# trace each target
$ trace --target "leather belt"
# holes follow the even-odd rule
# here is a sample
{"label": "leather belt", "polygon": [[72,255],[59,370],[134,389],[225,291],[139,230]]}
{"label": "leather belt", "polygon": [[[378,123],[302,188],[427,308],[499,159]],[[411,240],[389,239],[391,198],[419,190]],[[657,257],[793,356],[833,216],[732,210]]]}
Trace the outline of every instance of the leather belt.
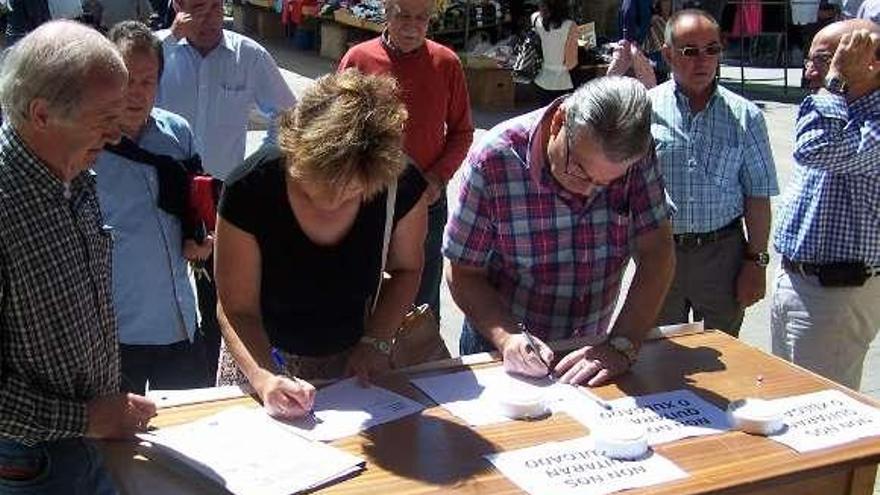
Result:
{"label": "leather belt", "polygon": [[677,246],[686,247],[698,247],[718,241],[742,230],[742,226],[741,217],[738,217],[722,228],[713,231],[702,233],[693,233],[677,234],[673,235],[674,242]]}
{"label": "leather belt", "polygon": [[[799,274],[803,276],[818,276],[822,273],[828,274],[840,269],[835,266],[828,264],[818,264],[797,262],[783,256],[781,263],[782,268],[789,272]],[[865,272],[868,277],[880,276],[880,267],[874,267],[865,265]]]}

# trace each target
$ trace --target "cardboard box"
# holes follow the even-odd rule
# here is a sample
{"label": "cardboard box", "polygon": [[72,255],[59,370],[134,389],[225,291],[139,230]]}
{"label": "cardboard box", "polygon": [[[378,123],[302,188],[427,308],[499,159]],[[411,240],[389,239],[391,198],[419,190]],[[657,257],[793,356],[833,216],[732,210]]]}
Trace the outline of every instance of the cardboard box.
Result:
{"label": "cardboard box", "polygon": [[511,70],[501,68],[478,68],[466,67],[465,72],[471,104],[475,106],[497,109],[510,109],[514,107],[515,97],[515,87]]}
{"label": "cardboard box", "polygon": [[254,31],[259,38],[279,38],[284,37],[286,33],[285,28],[281,22],[281,15],[273,11],[262,8],[255,8],[255,27]]}
{"label": "cardboard box", "polygon": [[320,49],[319,53],[323,57],[335,60],[340,60],[347,50],[348,46],[348,29],[344,26],[332,21],[321,22],[320,35]]}

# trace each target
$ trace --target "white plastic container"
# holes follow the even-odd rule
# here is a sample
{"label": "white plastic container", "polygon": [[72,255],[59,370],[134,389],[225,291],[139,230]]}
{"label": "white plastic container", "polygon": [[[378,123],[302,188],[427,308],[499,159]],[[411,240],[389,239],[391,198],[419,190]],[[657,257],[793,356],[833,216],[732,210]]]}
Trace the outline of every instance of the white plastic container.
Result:
{"label": "white plastic container", "polygon": [[733,428],[747,433],[766,436],[780,432],[784,426],[783,412],[774,403],[761,399],[748,398],[731,402],[728,407],[727,412],[728,420]]}
{"label": "white plastic container", "polygon": [[599,424],[592,433],[596,449],[608,457],[620,460],[632,460],[640,458],[648,452],[647,432],[644,428],[633,424],[620,422]]}

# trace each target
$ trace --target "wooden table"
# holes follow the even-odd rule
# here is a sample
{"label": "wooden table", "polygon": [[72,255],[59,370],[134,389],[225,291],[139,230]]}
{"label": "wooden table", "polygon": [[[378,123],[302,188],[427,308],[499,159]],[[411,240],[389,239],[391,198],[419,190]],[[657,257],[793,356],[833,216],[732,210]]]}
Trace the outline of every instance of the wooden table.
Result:
{"label": "wooden table", "polygon": [[[480,428],[470,428],[438,406],[417,415],[375,428],[332,444],[367,460],[367,469],[360,474],[319,491],[323,494],[516,494],[522,492],[484,460],[481,455],[585,436],[589,430],[562,413],[536,422],[512,422]],[[880,454],[880,438],[871,438],[803,455],[768,439],[737,432],[687,439],[655,447],[655,451],[670,459],[691,475],[676,482],[625,492],[629,494],[700,494],[704,493],[778,495],[871,495]],[[607,399],[687,388],[723,409],[729,401],[745,397],[778,398],[836,387],[876,407],[873,401],[740,342],[720,332],[708,332],[647,342],[635,368],[615,384],[596,389],[597,394]],[[107,447],[108,462],[124,493],[217,493],[218,489],[196,483],[196,477],[183,475],[160,464],[135,456],[133,444],[115,443]],[[153,423],[160,427],[192,420],[235,404],[254,403],[248,398],[165,409]],[[383,384],[387,387],[431,405],[431,400],[409,384],[405,375],[393,375]],[[458,367],[428,373],[455,371]]]}

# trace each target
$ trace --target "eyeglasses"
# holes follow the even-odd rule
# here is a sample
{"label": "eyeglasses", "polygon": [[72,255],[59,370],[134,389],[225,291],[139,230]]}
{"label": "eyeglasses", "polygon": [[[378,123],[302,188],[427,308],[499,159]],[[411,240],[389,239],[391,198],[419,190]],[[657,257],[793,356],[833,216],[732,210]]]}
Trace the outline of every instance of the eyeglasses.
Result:
{"label": "eyeglasses", "polygon": [[698,57],[701,53],[709,57],[717,56],[721,53],[722,47],[717,44],[712,44],[702,48],[692,46],[688,46],[680,48],[672,48],[684,57],[693,58]]}
{"label": "eyeglasses", "polygon": [[804,60],[805,67],[808,65],[810,65],[817,69],[821,71],[827,69],[830,65],[833,55],[829,53],[824,52],[820,52],[810,56]]}
{"label": "eyeglasses", "polygon": [[599,182],[586,172],[582,163],[572,161],[571,156],[571,148],[575,133],[566,125],[564,128],[566,133],[565,142],[565,165],[563,169],[564,174],[582,183],[586,186],[590,186],[607,187],[623,178],[628,189],[630,171],[631,163],[625,165],[626,170],[623,175],[609,182]]}

